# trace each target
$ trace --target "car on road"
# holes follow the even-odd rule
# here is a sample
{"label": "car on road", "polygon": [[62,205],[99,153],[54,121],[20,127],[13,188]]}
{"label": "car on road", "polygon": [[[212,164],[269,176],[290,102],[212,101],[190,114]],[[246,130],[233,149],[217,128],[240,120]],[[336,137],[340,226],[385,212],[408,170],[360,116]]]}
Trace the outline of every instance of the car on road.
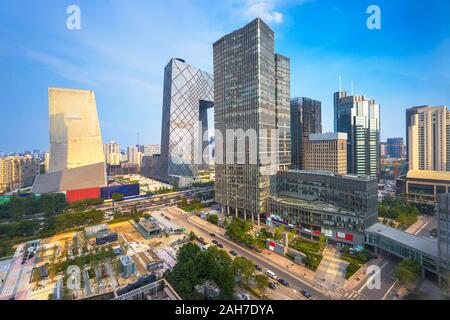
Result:
{"label": "car on road", "polygon": [[284,279],[280,278],[279,280],[278,278],[278,282],[287,287],[289,287],[289,282]]}
{"label": "car on road", "polygon": [[217,240],[212,240],[212,243],[216,245],[219,243]]}
{"label": "car on road", "polygon": [[262,269],[259,265],[255,265],[255,269],[259,271],[263,270]]}
{"label": "car on road", "polygon": [[277,276],[276,275],[273,271],[269,270],[267,270],[266,273],[267,276],[275,280],[277,280]]}
{"label": "car on road", "polygon": [[277,288],[275,284],[271,282],[269,284],[269,288],[273,290],[276,290]]}
{"label": "car on road", "polygon": [[211,238],[212,237],[216,237],[216,236],[214,233],[210,233]]}
{"label": "car on road", "polygon": [[306,290],[301,290],[301,294],[305,297],[309,299],[312,298],[312,294]]}
{"label": "car on road", "polygon": [[229,253],[233,256],[237,256],[237,253],[233,250],[229,251]]}
{"label": "car on road", "polygon": [[217,247],[222,248],[223,248],[223,246],[220,242],[219,244],[218,242]]}

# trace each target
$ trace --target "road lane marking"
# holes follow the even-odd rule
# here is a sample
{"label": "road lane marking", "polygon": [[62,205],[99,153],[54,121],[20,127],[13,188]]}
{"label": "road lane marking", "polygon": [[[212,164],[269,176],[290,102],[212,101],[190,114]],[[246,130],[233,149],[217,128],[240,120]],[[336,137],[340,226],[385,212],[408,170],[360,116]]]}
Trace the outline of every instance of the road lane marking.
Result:
{"label": "road lane marking", "polygon": [[394,283],[389,289],[383,297],[382,300],[385,300],[390,292],[394,287],[397,283],[397,281],[394,282]]}

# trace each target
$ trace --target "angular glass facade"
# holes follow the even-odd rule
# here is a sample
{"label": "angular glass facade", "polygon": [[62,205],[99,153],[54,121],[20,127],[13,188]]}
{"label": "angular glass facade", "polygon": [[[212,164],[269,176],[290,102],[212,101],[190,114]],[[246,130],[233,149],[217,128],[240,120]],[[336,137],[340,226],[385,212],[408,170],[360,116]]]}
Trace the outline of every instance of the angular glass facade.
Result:
{"label": "angular glass facade", "polygon": [[[172,59],[165,68],[164,75],[163,111],[161,145],[161,177],[167,178],[173,176],[198,177],[198,170],[204,170],[208,168],[208,161],[203,161],[202,154],[208,142],[202,140],[202,136],[208,129],[207,109],[213,108],[214,92],[214,80],[212,75],[206,72],[188,65],[182,59]],[[198,125],[201,120],[201,127]]]}
{"label": "angular glass facade", "polygon": [[292,149],[292,167],[296,169],[304,169],[304,145],[310,134],[317,134],[322,133],[321,112],[321,102],[307,98],[295,98],[290,101]]}

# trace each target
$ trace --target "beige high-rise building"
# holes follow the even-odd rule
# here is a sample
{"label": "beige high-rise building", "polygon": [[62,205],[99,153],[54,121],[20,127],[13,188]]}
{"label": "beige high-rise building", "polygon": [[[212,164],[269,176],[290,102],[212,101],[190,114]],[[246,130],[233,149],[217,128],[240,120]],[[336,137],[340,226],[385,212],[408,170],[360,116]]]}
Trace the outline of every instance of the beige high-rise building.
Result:
{"label": "beige high-rise building", "polygon": [[105,162],[102,139],[99,124],[95,96],[93,91],[55,88],[49,88],[48,92],[49,104],[50,146],[50,150],[49,173],[58,172],[68,169],[76,168]]}
{"label": "beige high-rise building", "polygon": [[120,145],[114,141],[107,142],[109,143],[104,144],[104,151],[105,155],[106,163],[110,165],[120,165],[121,161],[121,156]]}
{"label": "beige high-rise building", "polygon": [[407,113],[410,117],[410,125],[408,128],[408,145],[409,167],[410,170],[450,171],[450,112],[446,106],[435,107],[427,106],[426,107],[414,108],[414,113]]}
{"label": "beige high-rise building", "polygon": [[19,156],[7,157],[0,160],[0,193],[11,191],[17,189],[31,186],[36,176],[39,175],[40,169],[40,162],[39,158],[32,157],[30,154],[25,156]]}
{"label": "beige high-rise building", "polygon": [[342,175],[347,175],[347,133],[326,133],[324,134],[311,134],[304,144],[304,169],[307,170],[327,171]]}

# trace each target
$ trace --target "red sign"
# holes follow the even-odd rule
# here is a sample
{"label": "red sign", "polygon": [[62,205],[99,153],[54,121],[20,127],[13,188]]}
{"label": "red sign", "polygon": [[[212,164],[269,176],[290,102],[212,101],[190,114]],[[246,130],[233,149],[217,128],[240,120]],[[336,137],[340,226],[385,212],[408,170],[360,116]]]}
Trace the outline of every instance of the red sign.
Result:
{"label": "red sign", "polygon": [[348,234],[340,232],[337,232],[336,234],[336,238],[342,239],[348,241],[353,241],[353,236],[352,234]]}

